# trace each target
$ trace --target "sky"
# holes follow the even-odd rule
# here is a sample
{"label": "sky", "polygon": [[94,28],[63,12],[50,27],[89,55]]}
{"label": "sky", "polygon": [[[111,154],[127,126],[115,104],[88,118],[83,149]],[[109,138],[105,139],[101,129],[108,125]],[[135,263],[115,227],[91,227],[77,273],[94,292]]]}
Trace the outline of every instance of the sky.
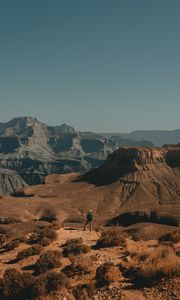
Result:
{"label": "sky", "polygon": [[5,122],[17,116],[32,116],[50,125],[58,125],[66,123],[81,131],[108,132],[129,132],[135,130],[169,129],[170,130],[180,128],[180,0],[0,0],[0,122]]}

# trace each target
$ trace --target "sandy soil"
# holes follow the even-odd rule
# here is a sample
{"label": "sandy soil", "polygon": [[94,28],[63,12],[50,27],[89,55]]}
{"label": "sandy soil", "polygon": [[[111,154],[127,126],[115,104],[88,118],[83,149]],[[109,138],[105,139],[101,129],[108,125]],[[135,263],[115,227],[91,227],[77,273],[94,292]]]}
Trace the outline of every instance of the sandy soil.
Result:
{"label": "sandy soil", "polygon": [[[101,300],[115,299],[118,300],[163,300],[178,300],[180,296],[178,289],[178,285],[180,284],[180,280],[177,279],[166,282],[160,286],[152,288],[134,289],[131,284],[125,277],[121,282],[113,284],[106,288],[99,290],[96,295],[88,299]],[[92,247],[100,236],[100,231],[85,231],[81,228],[67,227],[66,228],[62,228],[57,231],[59,237],[52,244],[44,248],[44,250],[51,249],[62,249],[62,245],[69,239],[78,238],[82,238],[85,244]],[[39,256],[33,256],[18,262],[13,262],[19,251],[28,247],[30,247],[22,243],[18,248],[8,252],[0,252],[0,264],[1,276],[4,272],[6,268],[12,267],[16,267],[22,270],[34,264]],[[121,262],[124,255],[125,249],[118,247],[113,247],[109,248],[105,248],[98,250],[92,250],[86,254],[87,259],[89,256],[94,257],[94,263],[96,267],[107,261],[113,262],[117,265]],[[135,242],[129,239],[127,241],[127,249],[140,249],[150,247],[154,247],[157,243],[155,240]],[[72,278],[71,283],[71,287],[75,286],[78,284],[87,282],[89,275],[84,275],[86,276]],[[71,300],[72,299],[70,295],[57,293],[53,299]],[[70,264],[69,258],[62,258],[62,268],[69,264]]]}

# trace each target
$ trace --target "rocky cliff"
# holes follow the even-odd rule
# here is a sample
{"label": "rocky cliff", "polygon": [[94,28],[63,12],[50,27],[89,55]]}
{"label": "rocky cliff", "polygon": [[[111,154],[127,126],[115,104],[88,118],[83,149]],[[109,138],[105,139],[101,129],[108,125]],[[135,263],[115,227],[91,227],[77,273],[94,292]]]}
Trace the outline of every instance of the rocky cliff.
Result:
{"label": "rocky cliff", "polygon": [[10,170],[0,169],[0,196],[6,195],[10,195],[15,193],[16,191],[20,190],[26,186],[28,186],[27,185],[23,179],[22,179],[20,175],[19,175],[15,172]]}
{"label": "rocky cliff", "polygon": [[52,127],[40,122],[36,119],[31,117],[21,117],[19,118],[15,118],[9,122],[0,124],[0,167],[17,171],[27,183],[32,184],[43,182],[44,177],[49,174],[54,173],[83,172],[101,164],[106,159],[107,155],[118,147],[115,143],[95,134],[76,132],[73,127],[63,124],[59,126]]}
{"label": "rocky cliff", "polygon": [[111,201],[117,203],[117,199],[119,199],[119,207],[115,210],[120,212],[135,211],[150,211],[154,209],[159,209],[165,212],[176,214],[180,217],[180,145],[175,146],[168,146],[161,148],[128,147],[121,148],[109,155],[104,164],[98,168],[87,173],[79,178],[79,182],[87,182],[101,188],[111,189],[112,191]]}

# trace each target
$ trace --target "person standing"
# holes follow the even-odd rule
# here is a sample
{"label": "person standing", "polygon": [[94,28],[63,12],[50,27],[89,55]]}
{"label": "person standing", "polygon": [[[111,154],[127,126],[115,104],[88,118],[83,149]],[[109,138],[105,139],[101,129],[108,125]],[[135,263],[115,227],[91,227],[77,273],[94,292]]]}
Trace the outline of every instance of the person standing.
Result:
{"label": "person standing", "polygon": [[89,223],[90,225],[90,232],[92,229],[93,215],[93,214],[92,210],[88,210],[90,211],[87,213],[87,218],[84,228],[85,231],[87,226]]}

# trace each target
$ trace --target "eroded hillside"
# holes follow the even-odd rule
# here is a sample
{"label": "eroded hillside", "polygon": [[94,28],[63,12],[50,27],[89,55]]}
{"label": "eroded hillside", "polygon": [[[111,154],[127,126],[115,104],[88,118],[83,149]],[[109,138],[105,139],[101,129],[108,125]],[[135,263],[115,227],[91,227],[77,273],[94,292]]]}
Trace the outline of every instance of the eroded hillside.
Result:
{"label": "eroded hillside", "polygon": [[[45,184],[28,187],[24,189],[24,197],[13,197],[1,199],[4,214],[8,213],[9,209],[13,207],[13,214],[23,218],[36,218],[38,214],[48,207],[54,208],[57,212],[61,221],[67,220],[84,221],[84,217],[88,209],[93,209],[98,223],[106,222],[109,219],[126,212],[150,212],[155,210],[159,212],[177,217],[179,220],[180,212],[180,173],[179,162],[180,154],[179,147],[153,148],[152,149],[139,147],[130,148],[126,147],[118,150],[109,156],[104,164],[100,167],[82,176],[74,173],[61,175],[50,175],[46,177]],[[20,211],[23,210],[23,215]]]}

